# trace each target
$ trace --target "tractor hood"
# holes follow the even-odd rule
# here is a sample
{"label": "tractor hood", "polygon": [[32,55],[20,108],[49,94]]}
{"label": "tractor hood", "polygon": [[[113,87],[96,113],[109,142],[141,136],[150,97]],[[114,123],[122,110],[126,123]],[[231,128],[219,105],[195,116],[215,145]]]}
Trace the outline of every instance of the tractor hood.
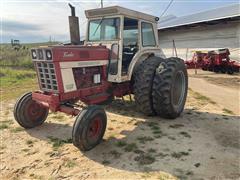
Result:
{"label": "tractor hood", "polygon": [[[105,46],[85,46],[69,45],[67,46],[55,46],[41,47],[36,49],[32,49],[32,56],[34,61],[43,60],[57,62],[77,61],[89,61],[104,60],[108,60],[109,58],[109,49]],[[47,57],[50,52],[51,54],[51,58]]]}

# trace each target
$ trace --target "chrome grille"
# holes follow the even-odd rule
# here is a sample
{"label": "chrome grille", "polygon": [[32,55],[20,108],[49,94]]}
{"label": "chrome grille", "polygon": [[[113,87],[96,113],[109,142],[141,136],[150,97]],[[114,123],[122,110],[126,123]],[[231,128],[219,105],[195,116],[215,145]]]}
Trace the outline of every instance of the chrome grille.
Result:
{"label": "chrome grille", "polygon": [[56,77],[55,68],[53,63],[45,62],[36,62],[36,67],[38,72],[39,80],[40,85],[42,90],[47,91],[51,91],[57,92],[58,90],[57,81]]}

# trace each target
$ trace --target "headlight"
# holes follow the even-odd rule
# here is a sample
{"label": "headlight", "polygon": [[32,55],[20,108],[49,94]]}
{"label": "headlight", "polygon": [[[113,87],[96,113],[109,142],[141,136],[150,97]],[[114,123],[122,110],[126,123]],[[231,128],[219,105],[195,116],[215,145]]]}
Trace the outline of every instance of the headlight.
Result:
{"label": "headlight", "polygon": [[31,50],[32,59],[37,59],[37,55],[36,50]]}
{"label": "headlight", "polygon": [[47,60],[51,60],[52,58],[52,54],[51,50],[46,50],[46,56]]}

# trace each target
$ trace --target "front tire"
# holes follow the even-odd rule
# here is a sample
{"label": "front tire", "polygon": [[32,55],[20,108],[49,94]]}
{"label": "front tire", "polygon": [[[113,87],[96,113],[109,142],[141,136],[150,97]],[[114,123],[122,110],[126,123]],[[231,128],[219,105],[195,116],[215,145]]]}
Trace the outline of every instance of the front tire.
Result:
{"label": "front tire", "polygon": [[73,126],[72,137],[74,146],[78,148],[82,151],[86,151],[90,150],[100,143],[104,135],[106,129],[107,121],[107,117],[105,112],[100,106],[94,105],[93,106],[89,106],[81,111],[77,117]]}
{"label": "front tire", "polygon": [[178,58],[172,57],[173,58],[169,58],[164,62],[160,63],[160,64],[156,70],[155,77],[153,83],[153,90],[152,94],[153,98],[153,107],[157,114],[161,117],[172,119],[177,118],[181,113],[183,111],[186,100],[187,95],[188,81],[188,77],[186,68],[183,60]]}
{"label": "front tire", "polygon": [[42,106],[32,99],[32,94],[33,93],[29,92],[20,97],[17,101],[14,107],[14,116],[19,125],[25,128],[33,128],[42,124],[46,119],[48,115],[49,111],[49,109]]}

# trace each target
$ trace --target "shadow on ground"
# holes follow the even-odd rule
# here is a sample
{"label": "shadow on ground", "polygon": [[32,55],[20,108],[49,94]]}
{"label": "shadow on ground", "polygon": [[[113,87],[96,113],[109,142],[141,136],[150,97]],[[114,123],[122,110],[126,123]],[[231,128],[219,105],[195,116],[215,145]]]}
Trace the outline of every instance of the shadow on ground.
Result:
{"label": "shadow on ground", "polygon": [[[219,177],[219,171],[224,178],[240,178],[238,159],[239,155],[240,143],[239,120],[237,116],[224,115],[198,111],[193,109],[186,109],[180,117],[174,120],[169,120],[156,117],[147,117],[137,112],[133,103],[116,100],[109,106],[104,106],[108,112],[119,115],[126,116],[128,119],[121,120],[115,129],[108,128],[106,134],[114,134],[114,131],[121,130],[115,135],[108,135],[104,137],[104,141],[94,149],[83,154],[90,159],[103,165],[118,169],[136,172],[147,172],[164,171],[173,174],[181,179],[188,179],[206,177]],[[46,123],[41,126],[27,131],[30,135],[43,140],[48,140],[49,136],[65,139],[71,138],[72,125],[67,124]],[[110,118],[108,126],[115,123]]]}

